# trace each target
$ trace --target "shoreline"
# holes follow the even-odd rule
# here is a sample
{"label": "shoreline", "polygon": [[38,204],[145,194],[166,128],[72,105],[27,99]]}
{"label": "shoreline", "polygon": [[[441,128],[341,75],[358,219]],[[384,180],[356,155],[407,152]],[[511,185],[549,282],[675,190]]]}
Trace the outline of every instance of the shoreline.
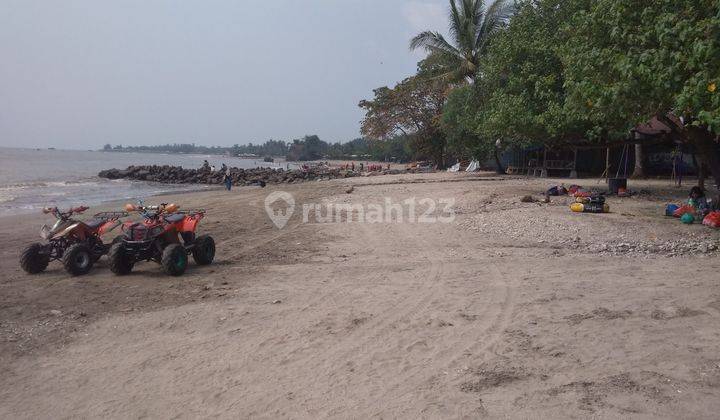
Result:
{"label": "shoreline", "polygon": [[[168,191],[163,192],[146,196],[142,199],[146,201],[155,197],[179,197],[210,192],[224,191],[224,187],[215,185],[207,185],[207,187],[190,190]],[[95,209],[95,213],[102,211],[109,211],[116,210],[122,207],[127,203],[135,203],[137,199],[114,199],[96,203],[88,206],[90,211],[83,216],[91,215]],[[41,209],[36,209],[24,211],[19,213],[5,214],[0,214],[0,220],[12,218],[19,218],[34,214],[42,214]],[[233,187],[233,190],[258,189],[261,187],[247,186]],[[84,205],[85,203],[79,203],[76,205]]]}
{"label": "shoreline", "polygon": [[[176,195],[199,193],[206,191],[212,191],[222,189],[220,186],[210,185],[206,185],[205,187],[201,187],[184,190],[170,190],[152,194],[143,197],[142,199],[146,199],[154,197]],[[106,208],[112,204],[122,202],[137,201],[137,198],[128,198],[126,199],[111,199],[99,201],[87,202],[83,202],[80,199],[75,205],[87,205],[92,209],[97,207]],[[15,211],[0,213],[0,219],[19,216],[26,216],[29,214],[41,213],[42,208],[39,207],[34,209],[19,209]],[[172,184],[166,184],[158,183],[158,185],[174,185]],[[58,206],[62,209],[66,206]]]}
{"label": "shoreline", "polygon": [[34,209],[50,205],[64,207],[80,202],[93,206],[120,198],[126,197],[149,196],[160,193],[174,193],[179,189],[187,191],[197,191],[207,187],[203,185],[168,183],[149,184],[130,182],[109,183],[107,179],[97,177],[101,171],[111,168],[125,168],[130,165],[173,165],[188,168],[200,168],[205,159],[219,168],[223,161],[227,164],[241,168],[262,167],[285,167],[285,164],[275,163],[270,164],[258,161],[220,156],[143,153],[112,153],[93,151],[38,150],[15,148],[3,148],[0,157],[0,215],[33,213]]}

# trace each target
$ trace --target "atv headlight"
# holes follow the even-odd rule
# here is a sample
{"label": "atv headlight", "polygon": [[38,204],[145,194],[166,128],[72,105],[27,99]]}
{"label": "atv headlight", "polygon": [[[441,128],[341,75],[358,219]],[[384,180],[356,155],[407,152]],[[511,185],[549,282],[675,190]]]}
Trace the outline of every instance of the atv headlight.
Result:
{"label": "atv headlight", "polygon": [[42,225],[44,226],[41,228],[40,234],[41,238],[48,240],[49,240],[51,236],[51,232],[50,228],[46,225]]}

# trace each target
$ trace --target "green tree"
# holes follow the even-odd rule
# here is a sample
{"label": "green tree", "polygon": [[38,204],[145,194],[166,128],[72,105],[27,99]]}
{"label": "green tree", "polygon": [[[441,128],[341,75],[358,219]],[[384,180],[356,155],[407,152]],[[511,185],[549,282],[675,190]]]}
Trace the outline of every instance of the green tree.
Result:
{"label": "green tree", "polygon": [[482,161],[486,160],[494,150],[493,142],[481,137],[477,131],[477,121],[483,118],[479,115],[483,109],[474,86],[467,85],[452,90],[443,109],[442,118],[442,128],[447,138],[449,152],[460,158],[472,158]]}
{"label": "green tree", "polygon": [[477,91],[486,96],[484,118],[478,120],[478,132],[483,136],[503,139],[504,143],[520,146],[528,145],[568,143],[583,138],[589,127],[588,122],[580,115],[568,112],[565,108],[566,94],[564,68],[559,49],[566,42],[569,35],[561,30],[573,15],[587,7],[585,0],[542,0],[542,1],[521,1],[507,29],[498,35],[486,57],[484,77],[478,82]]}
{"label": "green tree", "polygon": [[[565,41],[567,36],[559,30],[575,12],[586,7],[586,0],[550,0],[534,1],[528,0],[516,3],[515,11],[506,28],[495,35],[483,58],[483,66],[472,86],[457,88],[450,94],[443,115],[443,126],[452,149],[476,150],[476,155],[488,155],[500,140],[500,148],[547,144],[562,144],[582,138],[587,130],[587,123],[573,114],[566,113],[564,107],[566,96],[564,86],[563,65],[558,49]],[[503,172],[498,155],[500,150],[495,149],[495,157],[499,172]]]}
{"label": "green tree", "polygon": [[505,0],[495,0],[486,8],[484,0],[449,0],[449,31],[452,38],[450,43],[440,32],[424,31],[413,38],[410,43],[410,48],[414,50],[420,48],[426,49],[438,65],[433,72],[451,83],[455,83],[473,80],[481,67],[481,59],[489,47],[491,38],[503,27],[512,12],[512,3]]}
{"label": "green tree", "polygon": [[[568,109],[589,119],[594,127],[590,134],[606,133],[610,138],[625,138],[632,127],[655,116],[675,130],[675,135],[696,147],[704,163],[710,167],[716,182],[720,183],[720,161],[717,150],[717,137],[720,132],[720,98],[716,89],[720,72],[720,4],[715,0],[660,0],[650,3],[639,0],[598,0],[589,9],[575,14],[565,31],[572,34],[563,49],[566,80],[565,85],[568,90]],[[685,127],[678,127],[666,117],[669,110],[684,118]]]}
{"label": "green tree", "polygon": [[316,135],[305,136],[303,139],[295,139],[290,146],[286,156],[287,160],[294,161],[304,161],[317,160],[322,158],[326,155],[329,145],[323,141]]}
{"label": "green tree", "polygon": [[363,100],[358,105],[365,110],[366,114],[361,123],[361,133],[370,139],[381,140],[388,140],[401,135],[407,137],[417,152],[422,156],[432,159],[437,166],[441,167],[445,166],[445,138],[440,129],[440,118],[446,95],[447,88],[444,83],[434,80],[428,80],[418,76],[413,76],[405,79],[392,88],[382,87],[374,90],[374,98],[370,100]]}

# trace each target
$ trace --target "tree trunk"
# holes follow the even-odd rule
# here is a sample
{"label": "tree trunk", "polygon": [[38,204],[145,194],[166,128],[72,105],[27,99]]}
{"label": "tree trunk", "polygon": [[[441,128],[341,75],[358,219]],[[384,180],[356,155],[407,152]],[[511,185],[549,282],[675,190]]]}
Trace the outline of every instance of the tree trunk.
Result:
{"label": "tree trunk", "polygon": [[714,185],[716,192],[720,192],[717,187],[720,185],[720,157],[718,151],[718,145],[715,141],[712,134],[703,127],[696,127],[692,126],[687,128],[689,137],[694,143],[701,155],[701,160],[710,172],[715,180]]}
{"label": "tree trunk", "polygon": [[[713,176],[715,182],[714,184],[716,193],[720,192],[720,157],[718,151],[718,145],[712,133],[707,130],[707,127],[689,125],[683,128],[678,126],[664,114],[658,114],[657,118],[670,128],[672,135],[684,142],[689,142],[694,144],[702,157],[704,164]],[[680,174],[679,181],[681,182],[682,178]]]}
{"label": "tree trunk", "polygon": [[499,151],[497,146],[495,146],[494,149],[494,156],[496,164],[496,170],[498,174],[505,174],[505,170],[502,165],[499,155]]}
{"label": "tree trunk", "polygon": [[707,167],[704,163],[700,163],[700,165],[698,169],[698,187],[699,187],[703,190],[705,190],[705,181],[707,177]]}
{"label": "tree trunk", "polygon": [[692,156],[693,166],[697,169],[698,181],[698,187],[704,190],[705,188],[705,181],[707,177],[707,165],[704,163],[702,155],[696,157],[696,153],[693,153]]}
{"label": "tree trunk", "polygon": [[635,146],[635,163],[634,170],[631,177],[636,179],[641,178],[645,178],[644,166],[643,162],[644,156],[642,144],[638,143]]}

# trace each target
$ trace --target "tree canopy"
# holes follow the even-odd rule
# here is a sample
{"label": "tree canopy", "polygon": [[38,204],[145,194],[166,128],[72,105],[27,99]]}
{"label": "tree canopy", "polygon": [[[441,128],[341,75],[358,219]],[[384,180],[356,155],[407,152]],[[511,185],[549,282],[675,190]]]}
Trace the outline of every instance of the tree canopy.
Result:
{"label": "tree canopy", "polygon": [[446,96],[447,88],[444,83],[419,76],[414,76],[405,79],[392,88],[382,87],[374,90],[374,98],[370,100],[362,100],[358,105],[367,112],[361,123],[361,133],[371,139],[383,140],[401,135],[410,139],[418,156],[430,158],[439,166],[443,166],[445,158],[445,138],[441,131],[440,124],[440,119]]}

